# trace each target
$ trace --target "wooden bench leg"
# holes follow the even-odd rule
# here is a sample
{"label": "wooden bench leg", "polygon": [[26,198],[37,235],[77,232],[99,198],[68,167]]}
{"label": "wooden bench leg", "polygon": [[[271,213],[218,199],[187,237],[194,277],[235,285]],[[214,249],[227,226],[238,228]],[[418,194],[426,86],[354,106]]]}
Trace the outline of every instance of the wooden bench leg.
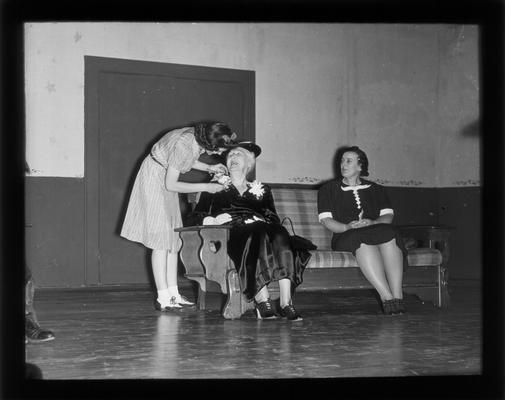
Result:
{"label": "wooden bench leg", "polygon": [[229,270],[227,273],[227,300],[224,307],[222,314],[225,319],[233,319],[240,318],[242,314],[242,295],[241,291],[237,272],[234,270]]}
{"label": "wooden bench leg", "polygon": [[440,287],[404,287],[403,290],[406,293],[416,295],[423,303],[427,301],[432,302],[435,307],[442,308],[448,308],[450,300],[446,284]]}
{"label": "wooden bench leg", "polygon": [[439,270],[439,296],[440,302],[439,307],[441,308],[445,308],[449,307],[450,303],[450,299],[447,284],[448,286],[448,272],[446,268],[442,265]]}
{"label": "wooden bench leg", "polygon": [[205,310],[206,308],[206,290],[202,290],[202,288],[200,284],[198,288],[197,308],[199,310]]}
{"label": "wooden bench leg", "polygon": [[448,308],[450,304],[450,298],[447,286],[444,282],[444,284],[441,284],[440,289],[440,296],[439,294],[440,302],[439,307],[442,308]]}
{"label": "wooden bench leg", "polygon": [[437,268],[436,283],[435,281],[432,286],[411,286],[403,287],[403,292],[416,295],[422,302],[428,301],[432,302],[435,307],[442,308],[447,308],[450,304],[450,299],[447,284],[447,270],[441,265]]}
{"label": "wooden bench leg", "polygon": [[433,303],[433,305],[439,307],[439,291],[437,287],[411,287],[405,288],[404,286],[403,290],[405,293],[412,294],[416,296],[424,303],[428,301]]}

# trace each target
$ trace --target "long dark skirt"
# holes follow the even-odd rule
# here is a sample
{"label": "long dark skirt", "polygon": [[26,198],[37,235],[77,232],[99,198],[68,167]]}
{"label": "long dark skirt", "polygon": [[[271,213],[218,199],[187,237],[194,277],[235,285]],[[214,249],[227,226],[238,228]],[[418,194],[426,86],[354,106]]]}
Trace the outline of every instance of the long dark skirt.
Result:
{"label": "long dark skirt", "polygon": [[310,258],[310,253],[305,250],[296,250],[291,247],[288,231],[280,225],[261,222],[256,222],[249,224],[236,226],[231,229],[228,247],[228,254],[233,261],[239,277],[242,290],[247,300],[251,301],[258,292],[266,285],[282,279],[290,279],[292,293],[303,280],[303,272]]}
{"label": "long dark skirt", "polygon": [[350,252],[356,255],[356,251],[362,244],[373,245],[377,245],[385,243],[395,239],[397,245],[402,252],[403,256],[403,267],[404,271],[408,267],[407,255],[407,251],[400,233],[396,227],[390,224],[381,223],[355,229],[351,229],[340,234],[333,235],[332,242],[332,249],[336,251],[341,251]]}

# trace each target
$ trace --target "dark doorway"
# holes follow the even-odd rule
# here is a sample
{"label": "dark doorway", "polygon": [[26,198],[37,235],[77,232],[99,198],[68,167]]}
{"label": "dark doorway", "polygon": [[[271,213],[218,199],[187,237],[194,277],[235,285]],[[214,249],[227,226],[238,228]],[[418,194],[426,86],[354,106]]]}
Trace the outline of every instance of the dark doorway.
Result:
{"label": "dark doorway", "polygon": [[141,245],[123,239],[119,235],[129,195],[140,164],[154,142],[168,130],[206,119],[221,120],[227,122],[242,140],[254,140],[254,71],[247,71],[85,56],[85,154],[86,240],[85,285],[144,284],[149,282],[146,249]]}

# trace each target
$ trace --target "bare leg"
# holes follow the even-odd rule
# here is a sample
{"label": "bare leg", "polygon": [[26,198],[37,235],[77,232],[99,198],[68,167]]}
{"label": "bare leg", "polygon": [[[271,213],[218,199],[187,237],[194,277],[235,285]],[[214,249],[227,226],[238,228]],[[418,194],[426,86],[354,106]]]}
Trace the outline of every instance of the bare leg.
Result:
{"label": "bare leg", "polygon": [[280,304],[281,308],[283,308],[287,305],[291,304],[291,281],[288,279],[281,279],[280,281],[279,279],[280,297]]}
{"label": "bare leg", "polygon": [[277,318],[274,307],[269,300],[269,294],[267,286],[264,286],[255,296],[254,298],[257,304],[255,309],[256,313],[258,319],[272,319]]}
{"label": "bare leg", "polygon": [[176,252],[166,251],[166,269],[167,295],[171,300],[174,296],[176,302],[180,305],[189,306],[193,306],[194,303],[190,301],[180,294],[178,286],[178,253]]}
{"label": "bare leg", "polygon": [[393,298],[384,270],[381,254],[377,246],[362,244],[356,251],[356,257],[358,265],[361,269],[366,278],[373,286],[377,291],[382,301],[386,300],[390,300]]}
{"label": "bare leg", "polygon": [[167,251],[166,258],[166,263],[167,267],[166,272],[166,281],[168,286],[177,286],[177,272],[178,260],[178,256],[176,252],[171,252]]}
{"label": "bare leg", "polygon": [[158,250],[152,249],[151,259],[153,274],[157,290],[163,290],[168,288],[167,277],[167,250]]}
{"label": "bare leg", "polygon": [[280,294],[280,315],[286,318],[291,321],[299,321],[303,319],[300,314],[299,315],[292,304],[291,293],[291,281],[288,279],[279,280]]}
{"label": "bare leg", "polygon": [[[173,256],[166,250],[153,250],[151,257],[154,278],[157,290],[157,301],[161,309],[170,308],[181,308],[181,306],[178,302],[177,297],[179,297],[177,286],[177,258],[175,258],[175,268],[173,264]],[[175,282],[174,286],[171,286],[172,282]]]}
{"label": "bare leg", "polygon": [[390,241],[379,245],[378,245],[384,264],[385,272],[394,297],[395,298],[402,299],[403,295],[402,289],[403,273],[403,254],[396,244],[395,238]]}
{"label": "bare leg", "polygon": [[254,297],[257,303],[260,303],[265,301],[268,300],[269,296],[269,294],[267,286],[264,286]]}

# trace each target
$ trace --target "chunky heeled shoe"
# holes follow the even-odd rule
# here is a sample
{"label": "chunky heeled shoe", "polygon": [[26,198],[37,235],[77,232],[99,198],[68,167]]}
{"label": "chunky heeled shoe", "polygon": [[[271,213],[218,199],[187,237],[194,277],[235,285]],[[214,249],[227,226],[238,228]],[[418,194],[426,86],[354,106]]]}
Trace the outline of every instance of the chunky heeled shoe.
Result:
{"label": "chunky heeled shoe", "polygon": [[296,310],[293,305],[289,304],[280,309],[280,315],[285,318],[286,318],[291,321],[300,321],[304,319],[301,316]]}
{"label": "chunky heeled shoe", "polygon": [[273,319],[277,318],[277,316],[275,312],[275,310],[270,300],[270,299],[266,300],[266,301],[258,303],[256,301],[256,310],[257,318],[261,320],[262,319]]}
{"label": "chunky heeled shoe", "polygon": [[181,295],[180,295],[178,299],[176,299],[177,303],[182,306],[185,307],[190,307],[195,305],[195,303],[188,300],[185,296]]}
{"label": "chunky heeled shoe", "polygon": [[181,309],[182,307],[176,300],[176,296],[172,296],[169,301],[169,304],[162,307],[161,303],[157,300],[156,299],[155,305],[155,309],[162,312],[177,311]]}
{"label": "chunky heeled shoe", "polygon": [[390,315],[392,315],[396,313],[395,305],[395,301],[392,299],[390,300],[386,300],[382,301],[382,308],[383,314]]}
{"label": "chunky heeled shoe", "polygon": [[399,314],[403,314],[406,312],[404,304],[402,299],[395,298],[394,300],[393,298],[394,304],[395,313]]}

